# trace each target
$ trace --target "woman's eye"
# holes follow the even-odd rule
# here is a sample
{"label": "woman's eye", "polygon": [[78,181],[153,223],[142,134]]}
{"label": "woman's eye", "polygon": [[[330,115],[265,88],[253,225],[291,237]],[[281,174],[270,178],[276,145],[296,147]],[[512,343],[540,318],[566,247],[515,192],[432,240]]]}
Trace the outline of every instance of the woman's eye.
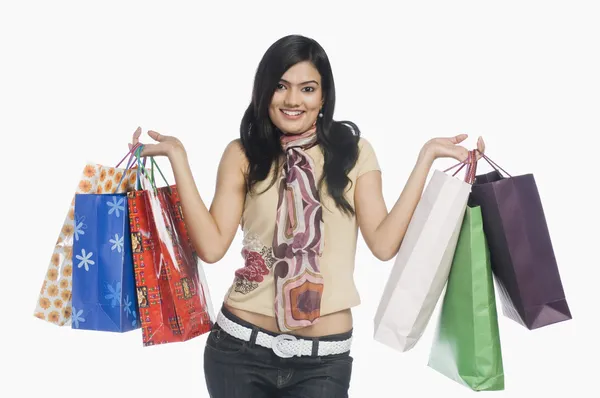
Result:
{"label": "woman's eye", "polygon": [[277,89],[280,90],[285,89],[285,86],[283,84],[279,83],[277,86]]}
{"label": "woman's eye", "polygon": [[313,92],[316,90],[312,87],[305,87],[304,90],[308,92]]}

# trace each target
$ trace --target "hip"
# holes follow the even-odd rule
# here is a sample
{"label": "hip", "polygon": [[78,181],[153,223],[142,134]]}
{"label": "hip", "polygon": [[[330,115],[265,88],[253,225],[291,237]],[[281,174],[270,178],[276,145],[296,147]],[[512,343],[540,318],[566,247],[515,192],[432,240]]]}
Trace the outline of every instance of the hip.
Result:
{"label": "hip", "polygon": [[204,356],[204,366],[207,386],[212,397],[223,397],[227,396],[259,398],[263,397],[290,396],[309,396],[334,398],[347,396],[351,378],[353,358],[350,354],[352,331],[311,338],[298,337],[287,334],[274,333],[243,320],[232,313],[224,305],[207,339]]}

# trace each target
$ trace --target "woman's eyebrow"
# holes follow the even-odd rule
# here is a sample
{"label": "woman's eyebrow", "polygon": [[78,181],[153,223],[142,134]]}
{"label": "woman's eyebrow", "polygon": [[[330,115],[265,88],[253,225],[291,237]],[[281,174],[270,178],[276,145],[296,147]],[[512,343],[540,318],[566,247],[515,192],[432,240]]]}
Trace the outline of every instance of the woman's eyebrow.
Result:
{"label": "woman's eyebrow", "polygon": [[[319,83],[318,82],[314,80],[309,80],[311,81],[306,81],[299,84],[299,85],[303,85],[307,84],[312,83],[319,85]],[[284,79],[281,79],[280,81],[291,85],[291,83]]]}

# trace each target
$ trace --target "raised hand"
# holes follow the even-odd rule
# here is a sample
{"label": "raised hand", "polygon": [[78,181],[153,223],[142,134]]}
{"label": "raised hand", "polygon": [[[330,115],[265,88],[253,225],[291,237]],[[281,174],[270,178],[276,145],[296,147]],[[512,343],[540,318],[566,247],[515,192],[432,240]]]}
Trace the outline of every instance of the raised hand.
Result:
{"label": "raised hand", "polygon": [[[433,160],[440,158],[453,158],[461,162],[467,160],[468,156],[469,150],[459,144],[469,137],[467,134],[460,134],[453,137],[442,137],[431,139],[424,145],[423,149],[427,155],[431,156]],[[479,137],[477,143],[478,155],[478,159],[480,159],[485,150],[485,144],[481,136]]]}
{"label": "raised hand", "polygon": [[[157,143],[153,144],[144,144],[143,148],[140,154],[141,157],[150,156],[154,157],[161,156],[165,156],[170,157],[176,154],[176,153],[184,151],[183,144],[175,137],[163,135],[154,131],[150,130],[146,133]],[[141,135],[141,128],[137,128],[132,137],[132,142],[128,145],[130,149],[134,146],[139,143],[139,139]]]}

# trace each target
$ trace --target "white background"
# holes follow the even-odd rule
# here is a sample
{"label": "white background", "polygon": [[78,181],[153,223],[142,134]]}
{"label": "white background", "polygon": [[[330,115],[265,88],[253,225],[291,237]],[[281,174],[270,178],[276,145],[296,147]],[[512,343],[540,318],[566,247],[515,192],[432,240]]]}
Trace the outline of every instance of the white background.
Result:
{"label": "white background", "polygon": [[[431,137],[468,133],[467,147],[472,148],[479,134],[487,141],[487,154],[512,175],[534,173],[540,191],[573,320],[531,332],[504,317],[499,318],[507,389],[496,394],[509,397],[533,397],[584,389],[587,396],[597,394],[598,234],[597,158],[600,108],[599,12],[595,1],[475,1],[363,2],[326,5],[315,2],[175,2],[91,1],[5,1],[0,7],[0,119],[2,156],[1,215],[2,342],[0,395],[22,397],[29,393],[42,397],[121,397],[206,396],[202,359],[206,335],[185,343],[142,348],[140,330],[123,335],[59,328],[32,317],[37,297],[54,244],[86,161],[115,165],[125,154],[130,134],[138,126],[179,137],[186,146],[200,193],[208,205],[212,199],[218,162],[226,143],[239,136],[239,123],[250,97],[254,71],[267,46],[285,34],[300,33],[317,39],[328,52],[334,71],[338,100],[334,118],[354,120],[376,150],[383,172],[385,198],[390,209],[400,193],[423,143]],[[393,396],[428,393],[450,397],[468,396],[472,392],[426,367],[435,321],[412,352],[398,353],[372,340],[373,318],[392,263],[375,260],[359,237],[355,277],[363,303],[355,309],[354,369],[350,392],[352,397]],[[205,267],[216,309],[241,261],[239,233],[223,261]],[[433,167],[443,169],[454,162],[440,159]],[[171,178],[168,163],[160,163]],[[479,172],[491,170],[481,162]]]}

